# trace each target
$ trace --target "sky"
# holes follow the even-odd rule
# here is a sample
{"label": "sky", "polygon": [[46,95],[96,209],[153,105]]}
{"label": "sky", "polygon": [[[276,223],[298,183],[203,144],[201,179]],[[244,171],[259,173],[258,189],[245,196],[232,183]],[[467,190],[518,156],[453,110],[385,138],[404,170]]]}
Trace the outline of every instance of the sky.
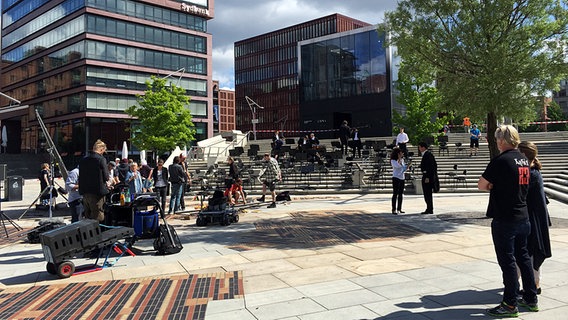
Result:
{"label": "sky", "polygon": [[215,0],[214,8],[215,18],[208,21],[208,32],[212,34],[213,40],[213,80],[219,80],[221,89],[234,89],[234,42],[298,24],[307,21],[337,13],[372,24],[382,23],[385,11],[393,11],[396,7],[397,0],[248,0]]}

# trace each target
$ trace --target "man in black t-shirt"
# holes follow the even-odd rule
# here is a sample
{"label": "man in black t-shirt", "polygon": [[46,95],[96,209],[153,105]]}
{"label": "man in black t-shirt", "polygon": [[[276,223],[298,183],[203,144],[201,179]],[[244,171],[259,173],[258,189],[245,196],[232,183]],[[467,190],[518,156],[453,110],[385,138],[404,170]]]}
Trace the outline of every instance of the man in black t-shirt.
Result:
{"label": "man in black t-shirt", "polygon": [[[529,160],[516,149],[521,140],[516,129],[508,125],[503,125],[496,129],[495,136],[500,154],[491,160],[478,182],[478,189],[490,191],[489,204],[487,210],[487,216],[493,218],[491,229],[494,246],[498,262],[501,268],[504,286],[503,301],[496,307],[487,310],[488,314],[499,317],[514,317],[518,316],[517,304],[531,311],[538,311],[536,287],[532,265],[527,246],[527,241],[530,230],[526,200],[530,176]],[[520,270],[524,292],[522,299],[517,300],[519,289],[517,266]]]}

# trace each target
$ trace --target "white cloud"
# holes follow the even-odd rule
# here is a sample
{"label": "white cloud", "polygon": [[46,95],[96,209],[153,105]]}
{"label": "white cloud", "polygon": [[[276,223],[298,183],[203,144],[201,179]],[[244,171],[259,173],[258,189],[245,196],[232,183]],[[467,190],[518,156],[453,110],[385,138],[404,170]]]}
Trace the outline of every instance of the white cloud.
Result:
{"label": "white cloud", "polygon": [[220,81],[220,87],[234,88],[234,77],[233,52],[234,42],[295,25],[307,21],[319,18],[336,13],[373,24],[381,22],[385,12],[396,9],[396,0],[357,0],[353,1],[337,0],[269,0],[265,1],[251,0],[215,0],[215,18],[208,22],[208,32],[213,35],[213,78]]}

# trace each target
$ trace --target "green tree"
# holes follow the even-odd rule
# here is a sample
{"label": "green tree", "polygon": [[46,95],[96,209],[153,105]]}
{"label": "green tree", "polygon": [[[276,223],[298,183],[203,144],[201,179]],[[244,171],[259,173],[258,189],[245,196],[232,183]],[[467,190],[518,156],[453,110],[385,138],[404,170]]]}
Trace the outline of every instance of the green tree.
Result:
{"label": "green tree", "polygon": [[[551,101],[550,104],[547,109],[547,116],[550,122],[551,121],[558,121],[565,120],[567,119],[565,115],[563,113],[561,108],[555,101]],[[547,130],[550,131],[567,131],[568,129],[568,125],[565,123],[559,123],[557,124],[548,124],[547,126]]]}
{"label": "green tree", "polygon": [[195,130],[191,115],[187,107],[190,100],[184,89],[173,84],[168,84],[166,79],[152,76],[150,81],[146,81],[147,90],[144,95],[137,95],[138,104],[131,106],[124,111],[128,114],[138,119],[140,123],[135,133],[132,137],[132,143],[142,150],[152,150],[159,154],[175,149],[176,146],[183,148],[194,139]]}
{"label": "green tree", "polygon": [[533,106],[537,96],[543,96],[545,92],[558,87],[560,80],[568,75],[566,59],[568,15],[565,2],[554,0],[489,0],[485,1],[471,0],[402,0],[395,11],[386,14],[384,28],[390,32],[390,44],[397,47],[399,55],[405,63],[402,70],[415,77],[421,77],[428,81],[435,81],[443,104],[451,106],[460,114],[466,114],[472,118],[486,119],[491,156],[498,154],[495,140],[491,132],[495,131],[498,122],[505,117],[521,122],[536,118]]}
{"label": "green tree", "polygon": [[406,111],[404,115],[394,110],[393,112],[394,134],[398,133],[400,127],[404,127],[411,144],[416,145],[422,141],[427,141],[433,137],[433,133],[438,132],[448,122],[447,117],[437,118],[437,112],[440,108],[440,99],[436,88],[431,85],[420,83],[418,79],[412,80],[403,73],[399,73],[399,80],[396,82],[399,93],[397,101],[406,107]]}

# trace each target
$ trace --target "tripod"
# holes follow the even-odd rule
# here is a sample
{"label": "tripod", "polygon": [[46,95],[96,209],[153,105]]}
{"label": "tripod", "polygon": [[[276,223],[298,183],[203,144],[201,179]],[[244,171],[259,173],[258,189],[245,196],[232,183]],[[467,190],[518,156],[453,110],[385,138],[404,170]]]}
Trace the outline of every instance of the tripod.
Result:
{"label": "tripod", "polygon": [[[4,213],[2,210],[2,199],[0,199],[0,220],[3,228],[6,235],[6,238],[9,238],[9,235],[7,227],[6,221],[12,225],[16,230],[17,231],[22,231],[23,229],[10,218],[6,215]],[[0,194],[2,189],[2,185],[0,183]]]}
{"label": "tripod", "polygon": [[[49,148],[48,151],[50,155],[50,165],[51,175],[49,179],[48,184],[40,193],[30,205],[20,216],[18,220],[22,218],[30,209],[33,205],[34,206],[39,199],[46,194],[49,194],[49,200],[48,204],[49,218],[52,218],[53,215],[52,212],[54,205],[54,199],[57,195],[54,197],[54,192],[56,192],[55,185],[56,183],[60,190],[65,190],[54,181],[54,157],[53,152],[51,148]],[[62,193],[62,197],[67,200],[63,194]]]}

